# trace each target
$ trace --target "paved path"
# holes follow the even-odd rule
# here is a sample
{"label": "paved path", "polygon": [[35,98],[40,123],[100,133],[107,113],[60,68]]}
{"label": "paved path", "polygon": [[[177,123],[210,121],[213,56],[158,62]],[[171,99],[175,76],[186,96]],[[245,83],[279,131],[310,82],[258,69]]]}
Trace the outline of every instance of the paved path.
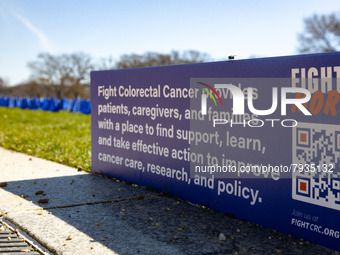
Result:
{"label": "paved path", "polygon": [[[73,168],[0,148],[0,183],[6,182],[8,186],[0,188],[0,212],[4,219],[18,226],[30,236],[55,254],[106,254],[199,254],[204,255],[215,254],[340,254],[334,251],[294,237],[236,219],[211,210],[202,209],[181,201],[163,196],[158,193],[102,177],[79,171]],[[219,240],[221,232],[226,237],[224,241]]]}

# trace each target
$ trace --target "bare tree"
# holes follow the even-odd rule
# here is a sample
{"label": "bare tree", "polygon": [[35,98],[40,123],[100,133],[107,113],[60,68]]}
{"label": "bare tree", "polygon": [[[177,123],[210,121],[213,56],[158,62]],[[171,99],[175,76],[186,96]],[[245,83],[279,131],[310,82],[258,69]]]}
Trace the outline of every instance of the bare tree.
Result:
{"label": "bare tree", "polygon": [[3,95],[7,95],[8,93],[8,85],[7,81],[6,81],[2,78],[0,76],[0,96]]}
{"label": "bare tree", "polygon": [[340,49],[340,21],[339,16],[333,13],[329,15],[314,15],[304,20],[305,26],[305,32],[298,35],[298,39],[301,45],[299,49],[300,53],[309,53],[328,52],[332,52],[336,51]]}
{"label": "bare tree", "polygon": [[119,60],[116,64],[117,69],[131,68],[142,67],[159,66],[179,64],[198,63],[209,61],[210,57],[208,54],[195,51],[191,50],[189,51],[185,51],[181,54],[177,51],[173,51],[169,54],[164,54],[152,52],[147,52],[141,55],[135,54],[129,54],[131,55],[126,54],[121,56]]}
{"label": "bare tree", "polygon": [[99,62],[97,63],[96,68],[98,70],[108,70],[113,69],[115,68],[115,64],[112,56],[107,57],[109,58],[101,58]]}
{"label": "bare tree", "polygon": [[51,97],[55,95],[54,90],[53,92],[53,87],[49,86],[48,86],[43,82],[39,80],[33,80],[25,82],[7,88],[7,95],[11,96],[22,97],[38,97],[36,98],[43,97]]}
{"label": "bare tree", "polygon": [[56,55],[52,55],[48,53],[42,53],[38,55],[38,60],[28,63],[28,65],[32,72],[35,79],[40,81],[38,83],[44,83],[45,86],[51,86],[54,88],[55,94],[58,98],[64,97],[67,89],[65,88],[74,86],[78,87],[83,84],[89,84],[89,76],[90,72],[93,68],[92,62],[91,58],[87,55],[83,53],[79,53]]}

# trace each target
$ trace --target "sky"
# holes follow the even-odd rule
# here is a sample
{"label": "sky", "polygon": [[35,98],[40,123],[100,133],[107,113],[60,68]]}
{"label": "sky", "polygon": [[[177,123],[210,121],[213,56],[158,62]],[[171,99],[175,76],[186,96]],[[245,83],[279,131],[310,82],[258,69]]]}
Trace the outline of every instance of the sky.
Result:
{"label": "sky", "polygon": [[0,77],[6,80],[11,86],[29,80],[31,72],[28,67],[28,62],[36,60],[39,53],[46,52],[53,54],[83,52],[91,56],[95,62],[103,58],[118,60],[121,55],[134,53],[142,54],[148,51],[163,53],[169,53],[173,50],[181,51],[192,50],[208,53],[213,61],[225,60],[228,55],[236,55],[235,59],[244,59],[252,57],[265,57],[291,55],[298,54],[298,45],[297,35],[305,30],[303,20],[315,14],[329,14],[335,12],[340,12],[340,0],[258,0],[254,1],[248,0],[123,0],[0,0]]}

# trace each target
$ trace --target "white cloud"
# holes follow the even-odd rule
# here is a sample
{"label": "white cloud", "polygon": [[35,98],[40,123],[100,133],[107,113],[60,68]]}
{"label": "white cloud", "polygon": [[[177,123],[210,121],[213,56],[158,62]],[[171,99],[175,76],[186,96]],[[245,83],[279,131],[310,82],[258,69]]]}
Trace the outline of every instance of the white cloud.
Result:
{"label": "white cloud", "polygon": [[51,44],[45,34],[41,31],[28,20],[25,18],[17,14],[14,16],[20,21],[21,21],[24,26],[36,35],[39,40],[42,46],[44,51],[53,51],[53,48]]}

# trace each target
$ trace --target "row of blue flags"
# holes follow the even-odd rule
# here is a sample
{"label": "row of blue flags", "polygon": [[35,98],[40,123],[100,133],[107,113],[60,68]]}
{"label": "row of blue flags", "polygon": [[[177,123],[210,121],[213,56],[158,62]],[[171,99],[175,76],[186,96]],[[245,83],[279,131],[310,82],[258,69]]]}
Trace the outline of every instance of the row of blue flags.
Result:
{"label": "row of blue flags", "polygon": [[46,111],[56,112],[61,111],[79,112],[85,114],[91,114],[91,101],[89,100],[79,98],[70,100],[65,98],[64,99],[52,98],[37,98],[21,97],[23,98],[17,97],[10,97],[0,96],[0,106],[5,107],[15,108],[28,109],[34,110],[39,109]]}

